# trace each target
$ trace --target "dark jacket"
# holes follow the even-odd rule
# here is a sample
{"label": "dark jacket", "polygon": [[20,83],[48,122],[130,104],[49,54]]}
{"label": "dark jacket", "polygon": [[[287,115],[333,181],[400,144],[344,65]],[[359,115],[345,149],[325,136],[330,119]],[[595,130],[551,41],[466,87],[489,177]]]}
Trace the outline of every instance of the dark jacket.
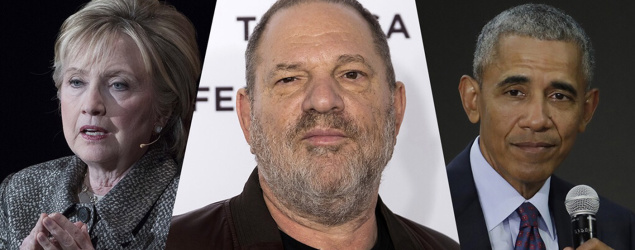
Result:
{"label": "dark jacket", "polygon": [[[281,238],[277,225],[271,216],[265,204],[256,169],[252,173],[241,194],[228,200],[221,201],[182,215],[173,217],[166,249],[283,249]],[[458,249],[458,244],[446,236],[440,233],[394,214],[378,199],[378,206],[385,219],[395,249]]]}
{"label": "dark jacket", "polygon": [[16,249],[29,234],[35,225],[41,213],[65,213],[70,221],[78,221],[78,207],[85,207],[90,209],[89,233],[96,249],[162,249],[165,243],[179,178],[176,162],[163,150],[155,149],[149,151],[133,165],[127,175],[96,204],[78,204],[78,192],[85,176],[87,165],[76,156],[65,157],[29,167],[6,178],[0,186],[0,249]]}
{"label": "dark jacket", "polygon": [[[471,144],[460,153],[447,167],[450,188],[460,242],[463,249],[491,249],[491,247],[483,213],[479,200],[471,168],[470,157]],[[600,196],[600,209],[596,215],[598,232],[598,239],[614,249],[635,249],[635,214],[628,210]],[[552,174],[549,198],[549,207],[556,226],[559,248],[561,249],[567,246],[573,246],[572,229],[569,215],[566,210],[564,203],[566,195],[573,185],[557,177]]]}

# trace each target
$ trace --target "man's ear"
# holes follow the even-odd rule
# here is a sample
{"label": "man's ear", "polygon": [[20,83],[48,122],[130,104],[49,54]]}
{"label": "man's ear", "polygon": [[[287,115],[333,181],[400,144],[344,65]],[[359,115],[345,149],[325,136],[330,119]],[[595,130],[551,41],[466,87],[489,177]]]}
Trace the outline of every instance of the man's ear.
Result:
{"label": "man's ear", "polygon": [[585,95],[582,118],[583,118],[580,125],[579,130],[579,132],[584,132],[588,123],[590,122],[596,109],[599,102],[599,90],[597,89],[592,89],[588,91],[587,91]]}
{"label": "man's ear", "polygon": [[463,75],[460,80],[458,89],[460,94],[463,107],[467,115],[469,120],[473,123],[477,123],[480,119],[480,115],[478,102],[480,93],[480,87],[477,81],[473,78],[467,75]]}
{"label": "man's ear", "polygon": [[406,96],[405,87],[403,83],[397,80],[395,89],[393,93],[393,107],[395,111],[395,136],[397,136],[399,132],[401,124],[402,124],[405,113],[406,105]]}
{"label": "man's ear", "polygon": [[242,130],[246,140],[250,145],[250,135],[251,113],[251,104],[249,100],[249,97],[245,88],[240,88],[237,93],[236,104],[236,108],[239,121]]}

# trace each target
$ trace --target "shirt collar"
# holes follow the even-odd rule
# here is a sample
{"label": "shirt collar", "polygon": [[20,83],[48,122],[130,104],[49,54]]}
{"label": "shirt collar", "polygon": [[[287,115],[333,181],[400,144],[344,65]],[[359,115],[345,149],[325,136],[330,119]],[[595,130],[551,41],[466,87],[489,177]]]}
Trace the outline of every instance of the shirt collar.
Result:
{"label": "shirt collar", "polygon": [[483,212],[488,231],[490,231],[506,219],[525,201],[531,202],[539,211],[547,227],[549,233],[553,236],[553,227],[548,202],[551,176],[547,179],[539,191],[531,198],[527,200],[516,191],[505,179],[501,177],[485,159],[479,147],[480,141],[478,136],[470,149],[470,160],[473,177],[476,186],[479,199]]}

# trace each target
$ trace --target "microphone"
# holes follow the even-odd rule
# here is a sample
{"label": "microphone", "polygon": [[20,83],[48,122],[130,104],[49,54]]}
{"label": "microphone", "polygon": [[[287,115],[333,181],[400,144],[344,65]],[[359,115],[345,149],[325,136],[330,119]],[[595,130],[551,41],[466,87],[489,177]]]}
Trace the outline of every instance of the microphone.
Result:
{"label": "microphone", "polygon": [[160,134],[155,140],[147,144],[140,144],[140,148],[143,148],[151,145],[155,143],[160,139]]}
{"label": "microphone", "polygon": [[571,217],[571,224],[572,222],[574,248],[578,248],[580,245],[589,240],[597,237],[597,231],[595,214],[596,214],[599,208],[599,198],[597,192],[592,188],[586,185],[579,185],[572,188],[568,193],[565,199],[565,205],[567,211]]}

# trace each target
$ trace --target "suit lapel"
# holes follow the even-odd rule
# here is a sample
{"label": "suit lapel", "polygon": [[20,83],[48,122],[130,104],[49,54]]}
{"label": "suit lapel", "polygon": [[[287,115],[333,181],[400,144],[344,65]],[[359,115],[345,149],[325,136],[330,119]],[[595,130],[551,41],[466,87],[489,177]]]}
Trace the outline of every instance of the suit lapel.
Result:
{"label": "suit lapel", "polygon": [[447,167],[450,188],[454,209],[460,243],[462,249],[491,249],[491,246],[485,222],[483,213],[478,196],[472,173],[469,154],[472,143],[467,148],[460,153]]}

